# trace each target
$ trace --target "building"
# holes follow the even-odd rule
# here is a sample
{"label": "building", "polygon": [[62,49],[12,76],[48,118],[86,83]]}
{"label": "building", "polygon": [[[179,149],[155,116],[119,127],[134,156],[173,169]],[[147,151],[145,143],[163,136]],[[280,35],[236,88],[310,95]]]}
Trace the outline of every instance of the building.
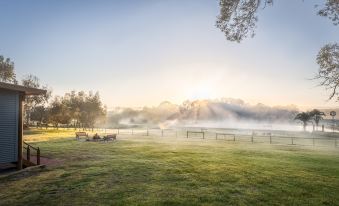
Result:
{"label": "building", "polygon": [[30,88],[18,85],[11,84],[5,83],[0,82],[0,164],[9,163],[15,163],[18,169],[22,169],[23,155],[23,103],[26,95],[41,95],[46,93],[46,91],[38,89]]}

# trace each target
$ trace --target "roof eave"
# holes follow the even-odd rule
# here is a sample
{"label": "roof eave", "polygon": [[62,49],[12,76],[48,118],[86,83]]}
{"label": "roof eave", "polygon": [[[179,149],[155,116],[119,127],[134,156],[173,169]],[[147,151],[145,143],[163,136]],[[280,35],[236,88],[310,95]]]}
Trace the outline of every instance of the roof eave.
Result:
{"label": "roof eave", "polygon": [[45,90],[33,88],[23,86],[19,85],[12,84],[0,82],[0,89],[2,89],[24,93],[26,95],[43,95],[47,93],[47,91]]}

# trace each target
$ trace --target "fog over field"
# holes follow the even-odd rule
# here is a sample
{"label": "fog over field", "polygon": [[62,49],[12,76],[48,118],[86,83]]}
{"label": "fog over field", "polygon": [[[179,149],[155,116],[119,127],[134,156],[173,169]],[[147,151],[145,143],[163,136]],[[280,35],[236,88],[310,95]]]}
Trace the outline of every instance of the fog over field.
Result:
{"label": "fog over field", "polygon": [[222,98],[223,99],[207,100],[209,99],[201,100],[185,101],[179,105],[166,101],[161,103],[155,107],[146,107],[138,109],[132,108],[117,108],[108,114],[108,126],[125,125],[144,125],[155,126],[163,129],[173,127],[183,126],[192,127],[196,126],[203,127],[232,128],[241,128],[246,129],[250,128],[254,129],[283,130],[295,130],[299,129],[298,123],[293,120],[298,111],[297,107],[293,105],[287,106],[268,106],[260,103],[253,105],[246,102],[240,99]]}

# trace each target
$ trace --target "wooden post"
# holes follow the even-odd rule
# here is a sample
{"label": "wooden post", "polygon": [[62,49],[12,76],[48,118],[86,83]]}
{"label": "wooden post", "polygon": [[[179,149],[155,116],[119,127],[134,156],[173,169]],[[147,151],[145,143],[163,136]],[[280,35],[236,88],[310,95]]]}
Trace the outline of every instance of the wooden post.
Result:
{"label": "wooden post", "polygon": [[293,146],[294,145],[294,141],[292,140],[294,140],[292,136],[291,138],[291,142]]}
{"label": "wooden post", "polygon": [[40,149],[38,146],[37,151],[37,165],[40,165]]}
{"label": "wooden post", "polygon": [[203,136],[203,140],[205,137],[205,132],[202,132]]}
{"label": "wooden post", "polygon": [[216,137],[215,135],[216,141],[217,139],[218,133],[216,133]]}
{"label": "wooden post", "polygon": [[118,127],[117,132],[119,135],[119,129]]}
{"label": "wooden post", "polygon": [[188,134],[189,132],[187,130],[187,137],[188,139]]}
{"label": "wooden post", "polygon": [[335,147],[337,147],[337,138],[335,138]]}
{"label": "wooden post", "polygon": [[30,161],[30,147],[28,146],[27,145],[26,156],[27,161]]}
{"label": "wooden post", "polygon": [[315,146],[315,138],[313,136],[313,146]]}
{"label": "wooden post", "polygon": [[233,140],[235,143],[235,135],[232,136],[234,137]]}
{"label": "wooden post", "polygon": [[272,135],[270,133],[270,144],[272,144]]}
{"label": "wooden post", "polygon": [[20,170],[22,169],[23,149],[23,109],[24,105],[23,104],[25,99],[24,94],[19,94],[19,105],[18,122],[18,156],[17,165],[17,169]]}
{"label": "wooden post", "polygon": [[251,141],[253,144],[254,140],[254,132],[252,132]]}

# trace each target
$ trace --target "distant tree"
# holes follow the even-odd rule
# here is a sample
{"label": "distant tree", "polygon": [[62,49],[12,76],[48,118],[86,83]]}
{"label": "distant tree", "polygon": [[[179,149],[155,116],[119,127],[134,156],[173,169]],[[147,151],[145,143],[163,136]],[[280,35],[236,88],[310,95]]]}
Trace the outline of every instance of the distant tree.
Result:
{"label": "distant tree", "polygon": [[100,99],[99,93],[98,92],[94,94],[91,92],[87,95],[86,95],[84,104],[82,105],[81,110],[80,118],[82,123],[87,127],[93,129],[96,122],[97,121],[105,116],[106,116],[106,109],[103,105]]}
{"label": "distant tree", "polygon": [[17,84],[16,76],[14,70],[14,62],[13,62],[8,58],[4,58],[4,57],[0,55],[0,82],[11,83]]}
{"label": "distant tree", "polygon": [[43,105],[39,105],[41,106],[36,106],[32,111],[30,117],[32,121],[36,121],[37,123],[37,127],[40,126],[41,128],[44,123],[46,125],[48,122],[48,108]]}
{"label": "distant tree", "polygon": [[52,125],[58,129],[60,124],[67,125],[70,123],[71,119],[71,117],[69,109],[65,103],[64,105],[63,98],[57,96],[51,101],[48,112],[49,116],[48,120]]}
{"label": "distant tree", "polygon": [[25,122],[27,126],[29,126],[31,118],[31,114],[34,109],[38,106],[40,106],[46,104],[51,96],[51,90],[46,86],[42,86],[40,82],[39,78],[33,75],[26,75],[22,80],[22,85],[28,87],[34,88],[43,89],[47,90],[47,93],[43,95],[26,96],[24,105],[25,113]]}
{"label": "distant tree", "polygon": [[72,124],[75,129],[80,127],[84,129],[89,128],[93,129],[96,123],[100,123],[101,125],[105,124],[106,118],[106,107],[102,103],[100,98],[99,93],[95,93],[89,92],[88,94],[83,91],[78,92],[74,91],[69,92],[71,93],[67,93],[63,96],[53,100],[51,104],[51,109],[54,110],[50,114],[52,121],[55,125],[56,122],[61,123],[58,115],[62,111],[65,113],[67,110],[67,124]]}
{"label": "distant tree", "polygon": [[85,99],[85,94],[84,92],[80,92],[78,93],[74,91],[69,92],[71,93],[66,93],[64,96],[63,100],[64,104],[66,104],[69,109],[70,114],[72,118],[73,127],[76,129],[78,127],[80,127],[80,121],[81,107],[84,103]]}
{"label": "distant tree", "polygon": [[306,131],[307,123],[311,121],[312,119],[312,114],[309,112],[300,112],[302,113],[298,113],[294,119],[297,120],[301,121],[303,124],[303,130]]}
{"label": "distant tree", "polygon": [[310,113],[316,125],[317,130],[318,128],[319,123],[322,119],[323,121],[323,116],[325,116],[325,113],[320,111],[316,109],[315,109],[310,112]]}

